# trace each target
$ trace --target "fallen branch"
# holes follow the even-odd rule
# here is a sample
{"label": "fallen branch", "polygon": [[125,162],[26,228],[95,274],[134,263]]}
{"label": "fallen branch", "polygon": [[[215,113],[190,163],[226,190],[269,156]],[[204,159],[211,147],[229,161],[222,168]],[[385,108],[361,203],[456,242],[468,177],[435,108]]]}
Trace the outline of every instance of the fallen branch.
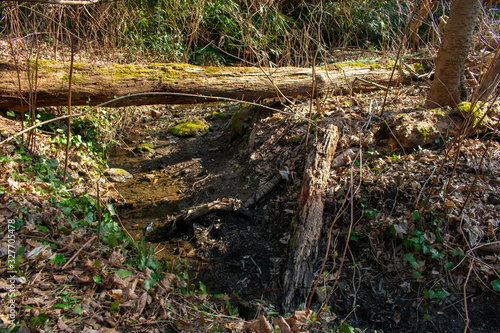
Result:
{"label": "fallen branch", "polygon": [[165,223],[164,226],[154,231],[147,236],[151,239],[168,238],[173,236],[178,231],[190,228],[194,220],[202,217],[212,212],[221,211],[233,212],[242,216],[245,218],[251,219],[253,215],[249,208],[251,208],[266,195],[270,193],[283,179],[288,179],[288,172],[284,171],[281,171],[267,182],[251,197],[242,204],[241,200],[233,199],[226,199],[222,201],[218,200],[184,210],[183,212],[172,220]]}
{"label": "fallen branch", "polygon": [[284,300],[283,305],[286,312],[294,307],[298,299],[304,301],[309,288],[313,285],[314,275],[319,252],[318,248],[323,222],[324,199],[333,158],[338,141],[340,137],[340,132],[337,126],[329,124],[324,132],[319,134],[313,146],[314,148],[307,158],[299,204],[298,217],[291,239],[288,257],[288,261],[283,280],[284,286]]}

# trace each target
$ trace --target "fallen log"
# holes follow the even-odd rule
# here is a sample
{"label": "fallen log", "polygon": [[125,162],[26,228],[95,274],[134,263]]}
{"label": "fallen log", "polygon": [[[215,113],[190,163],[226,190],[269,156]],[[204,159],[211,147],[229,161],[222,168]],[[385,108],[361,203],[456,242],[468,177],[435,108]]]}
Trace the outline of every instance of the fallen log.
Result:
{"label": "fallen log", "polygon": [[319,251],[318,252],[319,241],[323,224],[323,218],[324,200],[332,162],[336,147],[341,133],[336,125],[329,124],[324,132],[319,134],[313,145],[313,149],[307,157],[297,218],[289,245],[287,264],[283,280],[284,290],[283,308],[287,312],[296,306],[296,300],[304,301],[309,289],[312,285]]}
{"label": "fallen log", "polygon": [[[75,63],[72,79],[72,106],[85,105],[94,106],[118,97],[141,93],[144,95],[119,100],[107,105],[113,107],[136,105],[167,104],[189,104],[210,101],[206,96],[215,96],[252,102],[281,96],[278,90],[285,96],[293,98],[312,97],[329,92],[338,94],[378,89],[380,85],[386,85],[390,76],[390,69],[378,66],[346,63],[317,68],[315,72],[315,96],[312,96],[313,69],[285,67],[274,69],[266,68],[264,73],[260,68],[242,67],[202,67],[185,64],[113,65],[95,65]],[[37,61],[31,60],[19,66],[20,80],[15,65],[0,61],[0,109],[11,109],[17,111],[25,111],[29,109],[30,86],[34,86],[35,81],[33,77],[36,72],[36,107],[63,106],[68,104],[69,66],[61,63],[42,60]],[[200,96],[189,96],[148,94],[157,92],[192,94]]]}

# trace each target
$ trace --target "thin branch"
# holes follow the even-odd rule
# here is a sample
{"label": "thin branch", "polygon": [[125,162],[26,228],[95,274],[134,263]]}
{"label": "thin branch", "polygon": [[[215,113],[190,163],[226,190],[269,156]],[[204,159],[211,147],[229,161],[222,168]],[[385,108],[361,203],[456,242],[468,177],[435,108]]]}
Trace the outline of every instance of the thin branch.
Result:
{"label": "thin branch", "polygon": [[8,0],[8,2],[25,2],[36,3],[47,4],[66,5],[90,5],[99,3],[105,1],[99,0]]}

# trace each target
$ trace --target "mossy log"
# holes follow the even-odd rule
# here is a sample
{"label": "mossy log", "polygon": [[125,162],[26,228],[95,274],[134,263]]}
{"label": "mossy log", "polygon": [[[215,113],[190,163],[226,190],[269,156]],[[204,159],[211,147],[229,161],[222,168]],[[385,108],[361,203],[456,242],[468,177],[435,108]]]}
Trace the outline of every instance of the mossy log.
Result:
{"label": "mossy log", "polygon": [[[153,93],[164,92],[179,93],[229,98],[252,102],[280,96],[278,90],[285,96],[293,98],[312,97],[313,77],[313,69],[284,67],[276,69],[265,68],[266,74],[260,68],[242,67],[203,67],[181,64],[120,65],[95,65],[74,63],[72,80],[72,105],[97,105],[115,98],[135,94],[143,93],[143,95],[117,100],[106,106],[114,107],[136,105],[167,104],[189,104],[210,101],[210,98],[197,96],[161,95]],[[39,60],[31,60],[19,66],[19,79],[15,65],[0,61],[0,109],[10,109],[23,112],[29,108],[30,84],[34,87],[34,73],[36,73],[36,89],[31,89],[36,95],[36,107],[68,105],[69,65],[51,61]],[[314,96],[328,92],[343,93],[380,89],[377,85],[386,85],[390,75],[390,69],[378,65],[357,63],[343,63],[332,66],[316,68]],[[32,80],[27,80],[30,73]]]}
{"label": "mossy log", "polygon": [[288,259],[283,280],[284,290],[284,297],[283,306],[286,312],[296,307],[297,303],[305,301],[306,296],[314,281],[314,274],[318,260],[319,244],[323,222],[323,216],[324,202],[326,194],[327,182],[330,176],[330,170],[333,158],[340,135],[338,127],[330,123],[324,132],[319,134],[307,158],[301,193],[299,200],[298,218],[295,224],[289,246]]}

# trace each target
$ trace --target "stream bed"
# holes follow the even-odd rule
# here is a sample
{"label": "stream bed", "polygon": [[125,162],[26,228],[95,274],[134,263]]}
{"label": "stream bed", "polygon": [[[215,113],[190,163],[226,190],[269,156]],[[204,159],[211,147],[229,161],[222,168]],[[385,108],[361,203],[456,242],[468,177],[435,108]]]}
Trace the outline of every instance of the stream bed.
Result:
{"label": "stream bed", "polygon": [[[114,183],[114,196],[119,203],[117,210],[121,220],[131,235],[138,240],[143,236],[163,226],[165,222],[177,215],[184,209],[216,200],[239,199],[243,201],[253,195],[260,183],[250,167],[244,140],[229,144],[230,128],[229,120],[218,116],[207,120],[210,125],[208,133],[200,136],[178,138],[168,133],[167,129],[173,124],[186,119],[204,119],[215,111],[230,113],[237,107],[221,105],[170,110],[158,118],[146,118],[145,122],[138,123],[123,140],[123,144],[113,150],[108,161],[108,167],[125,169],[134,176],[123,183]],[[249,219],[230,212],[218,212],[210,213],[196,220],[192,228],[180,229],[173,237],[153,243],[156,259],[170,261],[177,258],[185,258],[191,267],[190,274],[194,280],[202,280],[211,293],[223,293],[229,296],[235,303],[260,299],[277,300],[280,268],[286,248],[286,241],[280,241],[288,231],[289,222],[283,223],[283,217],[278,210],[285,202],[276,195],[286,189],[280,185],[255,207],[253,219]],[[140,152],[136,147],[147,144],[147,148]]]}

